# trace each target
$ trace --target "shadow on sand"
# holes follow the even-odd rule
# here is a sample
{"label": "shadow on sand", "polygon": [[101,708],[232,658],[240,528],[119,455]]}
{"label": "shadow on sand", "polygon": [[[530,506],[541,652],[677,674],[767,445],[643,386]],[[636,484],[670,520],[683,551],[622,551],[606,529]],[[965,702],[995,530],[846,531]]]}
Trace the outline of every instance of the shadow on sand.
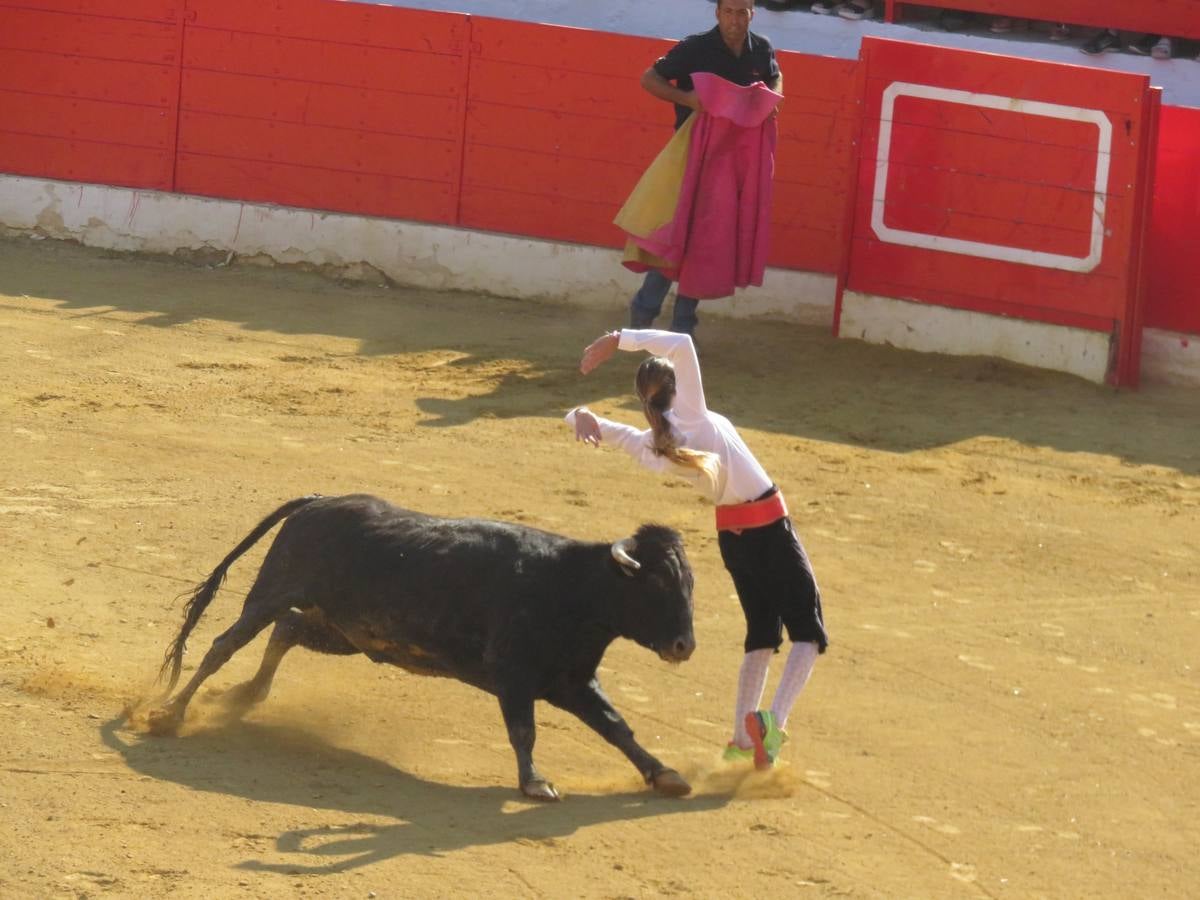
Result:
{"label": "shadow on sand", "polygon": [[251,858],[236,865],[241,869],[288,874],[333,874],[409,854],[437,855],[471,847],[517,841],[540,842],[572,834],[583,827],[611,821],[696,813],[723,807],[731,797],[711,794],[671,800],[648,792],[601,795],[571,794],[559,803],[539,804],[525,800],[513,786],[471,787],[429,782],[371,757],[331,745],[320,736],[294,727],[234,720],[181,738],[151,738],[127,729],[124,715],[105,723],[99,731],[104,744],[121,755],[131,770],[158,780],[253,801],[338,811],[349,816],[388,817],[394,823],[363,822],[286,830],[275,839],[275,851],[292,856],[292,861],[276,863]]}
{"label": "shadow on sand", "polygon": [[[616,396],[628,411],[625,421],[640,423],[639,411],[629,399],[637,359],[623,354],[586,379],[577,369],[582,348],[600,333],[625,324],[623,309],[599,311],[457,293],[345,284],[294,269],[234,265],[226,268],[92,249],[65,242],[0,240],[0,294],[47,298],[83,318],[115,310],[136,314],[140,325],[169,327],[200,319],[226,320],[250,332],[266,331],[287,335],[318,334],[355,340],[360,358],[440,351],[454,358],[444,364],[485,390],[453,397],[417,397],[427,427],[463,427],[481,418],[560,417],[574,406]],[[921,450],[982,436],[1008,438],[1027,445],[1114,456],[1129,463],[1166,465],[1188,474],[1200,474],[1200,423],[1193,389],[1159,387],[1123,392],[1068,376],[985,358],[923,354],[831,338],[826,328],[708,318],[698,331],[708,404],[728,414],[742,427],[898,453]]]}

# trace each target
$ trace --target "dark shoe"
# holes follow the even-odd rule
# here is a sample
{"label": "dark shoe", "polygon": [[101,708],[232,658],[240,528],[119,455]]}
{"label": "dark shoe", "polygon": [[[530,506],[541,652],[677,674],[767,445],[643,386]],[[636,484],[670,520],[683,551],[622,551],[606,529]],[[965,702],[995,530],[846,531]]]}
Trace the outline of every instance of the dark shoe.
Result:
{"label": "dark shoe", "polygon": [[971,24],[973,18],[972,14],[960,12],[955,10],[944,10],[939,16],[939,24],[942,29],[948,32],[956,32],[961,31]]}
{"label": "dark shoe", "polygon": [[1148,34],[1137,40],[1130,43],[1127,48],[1132,53],[1143,56],[1149,56],[1158,41],[1158,36]]}
{"label": "dark shoe", "polygon": [[850,0],[837,8],[837,15],[842,18],[855,21],[869,18],[873,18],[875,13],[874,4],[871,0]]}
{"label": "dark shoe", "polygon": [[1052,27],[1049,33],[1049,40],[1059,42],[1068,39],[1072,33],[1069,25],[1065,23],[1055,23]]}
{"label": "dark shoe", "polygon": [[1080,47],[1081,52],[1091,55],[1097,55],[1109,52],[1117,52],[1121,50],[1119,38],[1116,32],[1109,30],[1103,30]]}

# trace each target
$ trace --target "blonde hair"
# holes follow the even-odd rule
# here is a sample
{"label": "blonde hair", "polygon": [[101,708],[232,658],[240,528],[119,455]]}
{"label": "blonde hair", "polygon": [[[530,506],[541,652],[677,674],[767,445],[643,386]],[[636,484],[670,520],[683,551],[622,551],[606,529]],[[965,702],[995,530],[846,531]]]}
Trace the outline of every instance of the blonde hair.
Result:
{"label": "blonde hair", "polygon": [[665,457],[678,466],[699,472],[706,480],[710,491],[716,491],[721,459],[716,454],[678,446],[671,432],[671,428],[665,417],[665,412],[670,408],[676,393],[675,371],[670,361],[661,357],[650,357],[643,361],[637,371],[635,387],[653,436],[651,449],[657,456]]}

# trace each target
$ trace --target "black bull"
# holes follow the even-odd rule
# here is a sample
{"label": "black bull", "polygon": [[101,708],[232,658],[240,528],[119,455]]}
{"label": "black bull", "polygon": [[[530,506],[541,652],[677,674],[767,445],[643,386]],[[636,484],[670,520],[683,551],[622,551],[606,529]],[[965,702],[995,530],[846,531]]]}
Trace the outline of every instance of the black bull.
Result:
{"label": "black bull", "polygon": [[197,687],[269,624],[275,624],[257,675],[231,691],[231,701],[244,708],[265,699],[283,655],[295,645],[332,654],[365,654],[373,661],[394,664],[412,672],[456,678],[497,696],[517,760],[520,789],[537,799],[558,799],[556,789],[536,771],[531,757],[535,739],[534,702],[541,699],[577,716],[627,756],[649,784],[665,795],[688,794],[689,784],[635,742],[633,732],[602,691],[595,672],[608,645],[618,637],[631,639],[673,663],[687,659],[694,650],[692,593],[693,578],[679,534],[664,526],[644,525],[630,538],[611,544],[582,542],[520,525],[477,519],[446,519],[401,509],[370,495],[325,498],[312,496],[291,500],[265,518],[196,589],[186,605],[184,626],[166,652],[160,677],[169,673],[168,696],[178,682],[186,641],[234,562],[275,525],[286,519],[266,555],[236,623],[216,639],[186,686],[149,716],[151,730],[174,733]]}

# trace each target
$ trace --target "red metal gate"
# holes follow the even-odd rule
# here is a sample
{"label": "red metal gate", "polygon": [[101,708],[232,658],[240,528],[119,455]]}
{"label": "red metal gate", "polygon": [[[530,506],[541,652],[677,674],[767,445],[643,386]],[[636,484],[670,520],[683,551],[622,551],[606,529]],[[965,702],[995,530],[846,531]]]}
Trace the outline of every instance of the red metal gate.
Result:
{"label": "red metal gate", "polygon": [[851,194],[843,286],[855,292],[1104,332],[1115,336],[1117,351],[1108,378],[1116,384],[1136,384],[1141,330],[1142,250],[1150,197],[1159,94],[1143,76],[867,37],[860,55],[863,118],[860,131],[858,177]]}

